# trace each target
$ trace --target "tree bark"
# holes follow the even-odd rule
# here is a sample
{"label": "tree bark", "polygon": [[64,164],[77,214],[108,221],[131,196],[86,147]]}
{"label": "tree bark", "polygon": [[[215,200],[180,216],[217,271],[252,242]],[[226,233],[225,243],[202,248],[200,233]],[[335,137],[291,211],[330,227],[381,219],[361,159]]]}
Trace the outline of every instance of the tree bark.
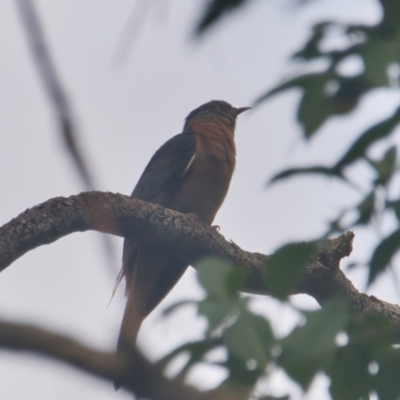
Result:
{"label": "tree bark", "polygon": [[[25,211],[0,228],[0,272],[27,252],[41,245],[51,243],[71,233],[93,230],[125,237],[130,235],[140,242],[151,239],[163,244],[168,250],[179,255],[186,263],[195,266],[200,259],[210,256],[226,258],[251,272],[243,291],[258,294],[268,294],[268,283],[265,278],[268,273],[269,256],[245,251],[232,242],[228,242],[215,228],[202,224],[195,215],[178,213],[158,205],[148,203],[120,194],[97,192],[85,192],[75,196],[54,198]],[[136,349],[128,360],[118,355],[108,355],[88,348],[70,339],[32,327],[22,326],[1,322],[0,327],[0,346],[21,350],[30,350],[55,357],[91,373],[113,381],[117,377],[125,387],[143,397],[162,399],[224,399],[228,395],[222,391],[199,392],[178,382],[166,379],[159,368],[152,366]],[[400,307],[359,292],[339,269],[340,260],[351,253],[354,233],[348,232],[336,238],[324,241],[305,269],[293,293],[305,293],[315,298],[321,305],[334,296],[340,295],[346,298],[352,311],[360,315],[382,315],[389,323],[392,335],[397,339],[400,335]],[[154,385],[144,383],[156,378],[160,379],[163,395],[154,392]],[[229,398],[245,398],[248,394],[230,392]],[[179,390],[183,397],[178,396]]]}

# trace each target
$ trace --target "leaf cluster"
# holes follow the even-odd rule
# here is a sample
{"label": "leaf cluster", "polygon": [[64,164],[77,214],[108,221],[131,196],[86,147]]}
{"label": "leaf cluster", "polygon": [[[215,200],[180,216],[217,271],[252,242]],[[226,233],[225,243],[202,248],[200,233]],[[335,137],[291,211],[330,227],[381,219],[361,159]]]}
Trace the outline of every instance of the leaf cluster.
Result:
{"label": "leaf cluster", "polygon": [[[368,399],[369,393],[375,391],[382,400],[392,400],[400,396],[400,382],[397,377],[396,368],[400,360],[400,349],[391,345],[390,328],[385,320],[374,317],[353,317],[345,300],[333,297],[321,310],[313,311],[295,310],[300,317],[297,325],[290,333],[283,337],[276,334],[269,320],[251,310],[249,298],[238,293],[246,279],[246,271],[224,261],[209,258],[198,269],[198,279],[205,291],[205,297],[198,301],[187,301],[176,304],[165,311],[166,316],[178,308],[189,304],[196,307],[198,314],[206,319],[207,327],[202,340],[186,343],[174,350],[161,361],[165,365],[183,353],[188,359],[178,374],[183,379],[196,364],[203,363],[220,366],[226,370],[227,378],[220,384],[221,388],[247,391],[252,398],[279,399],[266,392],[261,383],[268,379],[278,368],[284,370],[290,379],[297,384],[306,392],[316,375],[322,372],[331,379],[330,392],[333,400],[343,400]],[[275,255],[279,261],[286,261],[291,269],[300,254],[300,271],[302,262],[309,253],[311,244],[297,245],[302,250],[286,246],[278,250]],[[288,279],[284,285],[281,278],[271,274],[269,284],[280,282],[279,296],[283,299],[288,297],[282,293],[289,293],[292,282]],[[217,349],[223,351],[224,356],[215,361],[209,357]]]}
{"label": "leaf cluster", "polygon": [[[333,299],[320,310],[312,312],[298,311],[302,322],[284,337],[278,337],[267,319],[252,312],[249,300],[237,293],[246,276],[232,265],[215,265],[221,261],[208,261],[199,272],[199,279],[207,294],[201,302],[192,302],[200,315],[206,318],[208,325],[204,340],[183,345],[168,356],[168,361],[183,352],[190,356],[181,372],[183,376],[197,362],[207,362],[207,356],[213,349],[222,348],[226,351],[225,359],[216,363],[227,370],[228,376],[223,385],[245,385],[253,392],[257,384],[277,369],[281,369],[306,392],[317,373],[323,373],[330,378],[330,394],[334,400],[368,400],[372,391],[382,400],[398,399],[400,395],[400,383],[397,377],[397,370],[400,360],[400,349],[391,344],[389,327],[385,321],[376,318],[354,317],[341,299]],[[398,90],[400,83],[400,3],[396,0],[378,0],[382,11],[382,19],[375,25],[352,24],[335,21],[323,21],[314,26],[310,37],[303,47],[293,55],[292,61],[305,67],[303,72],[269,90],[255,102],[256,107],[287,90],[300,90],[301,94],[297,109],[297,118],[305,139],[309,140],[321,133],[321,127],[332,118],[350,114],[356,109],[363,97],[378,89]],[[394,216],[396,227],[377,244],[368,263],[370,284],[391,264],[400,247],[400,200],[398,188],[394,190],[398,173],[398,148],[394,139],[400,120],[400,103],[390,116],[359,133],[357,138],[333,165],[317,165],[288,168],[276,174],[269,183],[274,183],[290,177],[311,174],[335,178],[356,187],[349,177],[349,170],[360,162],[368,167],[374,177],[360,194],[359,200],[332,220],[322,238],[357,227],[376,225],[388,215]],[[316,242],[283,245],[270,259],[267,280],[269,293],[284,302],[297,283],[304,267],[315,249]],[[250,2],[250,0],[210,0],[195,32],[200,35],[222,18],[225,14]],[[353,75],[346,72],[346,66],[355,60],[360,67]],[[379,142],[385,148],[380,157],[371,157],[372,151]],[[341,38],[342,47],[331,47],[332,38]],[[315,65],[324,65],[316,72],[310,72]]]}
{"label": "leaf cluster", "polygon": [[[300,89],[302,93],[297,110],[297,118],[302,128],[305,139],[310,139],[319,133],[321,128],[330,118],[350,113],[356,108],[363,96],[379,88],[398,90],[400,74],[400,13],[398,2],[385,0],[382,4],[383,15],[381,21],[374,26],[346,24],[332,21],[319,23],[314,26],[311,36],[303,48],[293,55],[293,60],[307,66],[314,62],[323,60],[327,66],[322,71],[310,73],[305,72],[277,86],[258,99],[258,105],[275,95],[291,89]],[[344,210],[332,221],[324,236],[334,233],[340,233],[358,226],[364,226],[381,221],[385,215],[394,215],[397,219],[397,227],[376,246],[368,263],[369,271],[368,285],[372,283],[380,273],[389,267],[400,246],[400,216],[399,211],[400,198],[390,194],[395,182],[398,170],[398,147],[392,144],[400,121],[400,104],[390,116],[365,130],[333,165],[316,165],[308,167],[288,168],[275,175],[269,183],[274,183],[290,177],[308,174],[337,178],[356,187],[348,176],[348,169],[360,162],[368,166],[374,176],[367,190],[362,191],[359,202]],[[347,75],[343,70],[343,65],[350,60],[357,59],[362,66],[362,70],[353,75]],[[372,158],[370,154],[375,145],[384,140],[385,152],[381,157]],[[344,44],[341,48],[329,49],[330,39],[340,37]],[[348,216],[354,213],[358,216],[348,223]]]}

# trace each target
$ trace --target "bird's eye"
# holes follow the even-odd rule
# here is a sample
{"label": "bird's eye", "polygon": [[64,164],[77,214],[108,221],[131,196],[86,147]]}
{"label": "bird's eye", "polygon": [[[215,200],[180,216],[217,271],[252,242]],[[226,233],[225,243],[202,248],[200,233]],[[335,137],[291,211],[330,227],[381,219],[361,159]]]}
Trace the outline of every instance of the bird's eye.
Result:
{"label": "bird's eye", "polygon": [[212,104],[212,109],[219,110],[219,106],[216,104]]}

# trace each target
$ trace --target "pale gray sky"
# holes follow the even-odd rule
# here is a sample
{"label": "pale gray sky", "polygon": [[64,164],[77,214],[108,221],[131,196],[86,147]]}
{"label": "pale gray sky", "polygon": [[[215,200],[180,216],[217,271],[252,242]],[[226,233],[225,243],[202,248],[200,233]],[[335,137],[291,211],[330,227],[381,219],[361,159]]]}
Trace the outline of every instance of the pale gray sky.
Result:
{"label": "pale gray sky", "polygon": [[[128,62],[117,64],[114,54],[135,1],[41,0],[37,5],[58,70],[72,101],[86,155],[100,182],[98,189],[129,194],[154,151],[168,138],[180,132],[184,117],[194,108],[210,99],[223,99],[239,107],[251,105],[256,97],[293,72],[287,63],[288,56],[304,42],[314,21],[339,18],[349,21],[373,23],[379,19],[379,8],[374,0],[342,0],[313,2],[303,7],[294,6],[295,1],[255,0],[239,13],[232,14],[198,40],[192,40],[192,33],[203,1],[154,0],[144,9],[142,25],[130,49]],[[342,184],[317,178],[297,179],[265,189],[265,183],[271,175],[286,166],[334,161],[361,130],[391,112],[400,95],[383,89],[365,98],[355,116],[334,119],[322,128],[323,134],[305,145],[293,114],[299,93],[287,93],[240,117],[237,129],[238,163],[229,194],[215,221],[221,228],[221,233],[247,250],[270,253],[285,241],[314,238],[324,230],[327,221],[344,206],[357,200],[358,194]],[[2,273],[0,279],[0,318],[31,323],[65,333],[99,349],[114,351],[125,300],[122,286],[107,310],[120,259],[115,261],[114,272],[106,265],[98,233],[73,234],[27,254]],[[82,188],[58,134],[57,125],[33,63],[13,0],[1,0],[0,8],[0,128],[2,143],[0,149],[1,225],[27,208],[53,197],[78,193]],[[0,351],[0,399],[87,399],[105,400],[131,398],[123,389],[115,393],[112,384],[84,375],[69,367],[31,355]],[[205,322],[196,319],[193,310],[184,309],[166,321],[161,320],[159,310],[149,317],[140,334],[139,343],[150,356],[156,358],[183,341],[200,336]],[[278,332],[283,333],[293,325],[294,317],[291,311],[264,297],[254,301],[255,309],[273,318]],[[158,309],[179,299],[202,296],[190,269]],[[386,275],[370,291],[387,301],[398,302],[392,281]],[[370,232],[357,232],[353,260],[368,254],[375,239]],[[199,368],[190,381],[204,386],[217,382],[222,376],[220,372]],[[306,399],[326,399],[326,380],[320,379]],[[365,271],[356,270],[349,275],[359,288],[364,288]],[[280,375],[269,384],[280,394],[285,394]],[[316,303],[302,295],[298,303],[311,308]],[[361,167],[353,172],[363,177],[367,174]],[[123,240],[114,239],[119,252]],[[293,387],[294,399],[301,393]]]}

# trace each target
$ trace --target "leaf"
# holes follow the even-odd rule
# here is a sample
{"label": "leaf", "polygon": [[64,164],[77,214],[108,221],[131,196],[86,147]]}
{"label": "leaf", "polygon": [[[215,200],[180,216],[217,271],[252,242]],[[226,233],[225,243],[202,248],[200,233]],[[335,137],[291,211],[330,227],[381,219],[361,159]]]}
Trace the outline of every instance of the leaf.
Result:
{"label": "leaf", "polygon": [[368,367],[370,360],[368,353],[362,346],[356,345],[348,345],[337,349],[333,362],[326,372],[331,380],[330,390],[333,400],[342,400],[369,399],[368,395],[372,388],[371,376],[368,373]]}
{"label": "leaf", "polygon": [[184,301],[179,301],[166,308],[162,310],[162,315],[165,317],[169,316],[171,314],[177,310],[179,308],[189,305],[196,305],[197,303],[196,301],[190,300],[182,300]]}
{"label": "leaf", "polygon": [[244,5],[248,0],[209,0],[204,13],[196,29],[196,34],[199,35],[201,34],[213,24],[221,18],[225,13],[229,12],[238,7]]}
{"label": "leaf", "polygon": [[300,384],[304,390],[308,387],[316,373],[324,368],[329,362],[333,356],[336,348],[335,338],[340,331],[343,331],[349,319],[348,305],[343,299],[334,299],[325,304],[323,309],[312,312],[304,312],[306,319],[306,324],[296,328],[286,337],[280,341],[282,352],[277,361],[290,377]]}
{"label": "leaf", "polygon": [[399,49],[398,45],[400,37],[398,25],[396,21],[396,29],[385,27],[387,20],[381,23],[381,25],[369,30],[367,34],[367,40],[359,50],[359,54],[363,59],[364,64],[366,68],[365,73],[366,78],[374,87],[385,86],[391,86],[390,81],[388,78],[388,66],[393,63],[399,63],[400,61]]}
{"label": "leaf", "polygon": [[400,121],[400,106],[392,116],[367,129],[351,146],[349,150],[345,154],[338,162],[333,169],[341,171],[347,166],[364,157],[369,147],[377,141],[382,139],[388,136],[398,124]]}
{"label": "leaf", "polygon": [[236,296],[237,292],[242,286],[249,273],[242,268],[238,268],[232,263],[228,261],[216,258],[209,258],[200,262],[197,267],[197,277],[200,283],[204,288],[209,296],[211,296],[222,301],[231,301]]}
{"label": "leaf", "polygon": [[376,314],[374,315],[365,315],[362,317],[355,318],[351,320],[347,327],[347,333],[349,337],[349,342],[354,344],[361,345],[368,350],[369,354],[373,357],[382,352],[382,349],[386,349],[392,345],[393,341],[393,328],[389,320],[385,316]]}
{"label": "leaf", "polygon": [[386,207],[389,208],[391,208],[395,213],[396,217],[400,222],[400,199],[397,200],[389,201],[386,203]]}
{"label": "leaf", "polygon": [[325,74],[323,73],[311,73],[295,77],[287,81],[286,81],[272,89],[256,100],[254,106],[258,105],[262,102],[277,94],[278,94],[287,90],[296,88],[305,89],[309,87],[316,81],[322,81],[320,80],[326,81]]}
{"label": "leaf", "polygon": [[231,319],[234,319],[237,313],[237,309],[234,302],[222,302],[215,299],[206,298],[202,301],[198,303],[198,313],[206,318],[208,323],[207,334],[213,336],[218,335],[218,331],[221,331],[225,325],[229,324]]}
{"label": "leaf", "polygon": [[377,355],[375,362],[377,363],[378,369],[374,382],[374,387],[378,395],[380,400],[387,400],[398,399],[400,395],[400,382],[398,373],[400,362],[400,353],[399,349],[390,348],[383,352],[378,357]]}
{"label": "leaf", "polygon": [[198,279],[206,291],[207,297],[198,303],[198,312],[206,317],[208,321],[208,337],[227,347],[228,353],[228,358],[226,362],[220,364],[228,369],[229,373],[228,381],[245,385],[253,385],[264,371],[269,358],[271,348],[275,340],[269,322],[264,318],[254,314],[248,310],[248,299],[239,295],[238,291],[249,274],[224,260],[209,259],[198,266]]}
{"label": "leaf", "polygon": [[250,369],[247,368],[245,363],[239,358],[232,354],[228,352],[228,358],[227,362],[223,363],[223,366],[227,368],[229,372],[227,379],[222,383],[225,385],[249,387],[250,388],[255,384],[260,377],[260,374],[258,370]]}
{"label": "leaf", "polygon": [[326,29],[335,24],[331,22],[321,22],[313,26],[313,30],[312,34],[310,38],[302,49],[295,53],[292,57],[305,60],[310,60],[321,57],[326,55],[320,51],[320,43],[324,37],[326,33]]}
{"label": "leaf", "polygon": [[370,374],[369,369],[371,362],[378,361],[380,356],[392,348],[393,336],[393,328],[388,319],[381,315],[366,315],[352,318],[346,328],[346,332],[349,338],[348,345],[338,348],[330,366],[325,371],[331,380],[330,391],[334,400],[350,400],[362,398],[367,400],[369,392],[376,388],[375,378]]}
{"label": "leaf", "polygon": [[363,225],[368,224],[374,212],[375,208],[375,192],[374,190],[366,196],[363,200],[356,208],[357,209],[359,213],[359,219],[353,224],[355,225],[360,224],[358,225]]}
{"label": "leaf", "polygon": [[396,157],[397,151],[394,145],[387,150],[382,159],[378,161],[367,159],[369,163],[375,170],[377,172],[378,176],[374,183],[376,184],[385,185],[394,173],[395,167]]}
{"label": "leaf", "polygon": [[[265,318],[254,314],[247,309],[243,307],[235,323],[225,329],[221,338],[226,345],[230,356],[226,365],[230,372],[230,379],[234,378],[235,380],[240,379],[241,383],[249,385],[253,385],[262,373],[263,374],[270,355],[272,346],[276,343],[269,323]],[[237,377],[235,372],[240,371],[241,376]]]}
{"label": "leaf", "polygon": [[175,349],[158,361],[158,364],[164,365],[170,362],[180,354],[185,353],[189,355],[189,357],[185,364],[180,371],[179,376],[182,376],[187,373],[190,368],[197,363],[203,360],[206,354],[212,350],[216,348],[221,346],[221,344],[218,340],[214,339],[207,338],[207,339],[186,343],[181,346]]}
{"label": "leaf", "polygon": [[370,285],[376,278],[387,266],[390,262],[392,258],[400,248],[400,229],[397,229],[391,234],[383,240],[380,243],[376,248],[369,263],[369,272],[368,285]]}
{"label": "leaf", "polygon": [[305,137],[308,138],[319,128],[326,119],[334,113],[334,104],[332,97],[328,97],[324,94],[327,83],[335,77],[332,73],[312,73],[296,77],[284,83],[269,91],[255,102],[255,107],[272,96],[289,89],[298,88],[302,89],[302,97],[298,108],[297,119],[302,126]]}
{"label": "leaf", "polygon": [[297,243],[287,244],[278,249],[275,253],[268,257],[266,279],[268,289],[272,296],[274,296],[280,299],[286,299],[289,294],[292,294],[294,289],[297,285],[304,269],[317,249],[317,242],[305,242],[303,243]]}
{"label": "leaf", "polygon": [[[362,75],[351,77],[345,77],[339,76],[333,69],[329,69],[325,72],[321,73],[312,73],[301,75],[286,82],[269,91],[255,102],[255,107],[272,96],[286,90],[294,88],[298,88],[302,89],[302,95],[297,113],[297,119],[302,126],[305,137],[309,138],[316,133],[316,132],[328,118],[334,115],[340,115],[348,113],[357,105],[358,100],[361,95],[371,88],[369,84]],[[328,89],[334,86],[334,90]]]}
{"label": "leaf", "polygon": [[270,325],[267,319],[259,315],[254,314],[246,308],[247,309],[242,309],[239,317],[235,323],[224,332],[223,339],[233,354],[246,361],[250,358],[254,358],[259,361],[258,363],[261,370],[265,367],[269,357],[269,353],[274,343],[274,336]]}
{"label": "leaf", "polygon": [[371,84],[365,78],[364,74],[360,74],[353,77],[345,77],[341,76],[337,78],[339,84],[337,92],[332,96],[335,101],[335,114],[339,115],[348,113],[353,110],[358,103],[359,98],[366,92],[372,88]]}
{"label": "leaf", "polygon": [[322,166],[313,166],[315,167],[297,168],[291,168],[284,170],[272,177],[268,184],[271,184],[283,179],[296,175],[305,174],[320,174],[328,176],[333,176],[338,178],[345,179],[341,172],[333,168],[326,167]]}
{"label": "leaf", "polygon": [[206,291],[206,298],[198,303],[198,312],[207,318],[208,324],[208,335],[215,334],[215,330],[226,325],[235,314],[239,305],[246,300],[240,300],[238,292],[242,286],[248,275],[247,271],[241,268],[238,268],[231,263],[220,259],[210,258],[199,263],[197,269],[198,273],[197,276],[200,283]]}

